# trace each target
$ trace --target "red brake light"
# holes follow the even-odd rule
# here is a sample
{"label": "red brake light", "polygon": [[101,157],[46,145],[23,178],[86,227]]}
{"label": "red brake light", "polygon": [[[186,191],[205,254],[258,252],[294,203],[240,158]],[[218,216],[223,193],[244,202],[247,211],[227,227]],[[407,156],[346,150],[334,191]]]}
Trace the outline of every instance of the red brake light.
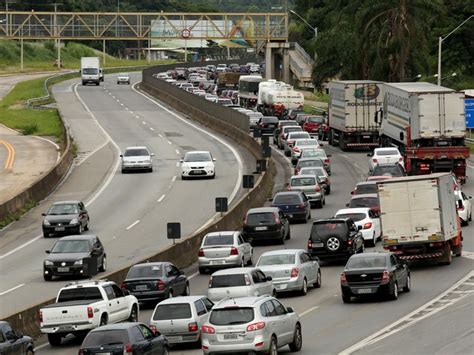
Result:
{"label": "red brake light", "polygon": [[196,322],[192,322],[194,323],[189,323],[188,326],[188,331],[191,332],[197,332],[198,330],[198,326]]}
{"label": "red brake light", "polygon": [[321,187],[318,185],[320,184],[316,185],[315,191],[318,192],[320,192],[321,191]]}
{"label": "red brake light", "polygon": [[294,152],[298,152],[301,150],[297,147],[294,147],[293,150]]}
{"label": "red brake light", "polygon": [[204,257],[204,252],[202,248],[200,249],[199,249],[198,253],[198,257]]}
{"label": "red brake light", "polygon": [[291,278],[298,277],[299,272],[299,268],[295,267],[293,267],[291,271],[291,276],[290,276]]}
{"label": "red brake light", "polygon": [[42,323],[43,321],[43,315],[41,309],[39,312],[39,322]]}
{"label": "red brake light", "polygon": [[344,272],[342,274],[341,272],[340,279],[341,284],[347,284],[347,280],[346,275]]}
{"label": "red brake light", "polygon": [[383,272],[382,279],[382,284],[385,284],[389,282],[390,280],[390,274],[388,270],[384,270]]}
{"label": "red brake light", "polygon": [[403,161],[403,157],[400,157],[399,160],[399,162],[402,162]]}
{"label": "red brake light", "polygon": [[165,289],[165,285],[163,281],[162,280],[158,280],[156,284],[156,289],[159,290],[163,290]]}
{"label": "red brake light", "polygon": [[280,220],[278,214],[276,213],[274,214],[275,218],[275,222],[276,224],[280,224]]}
{"label": "red brake light", "polygon": [[329,164],[330,162],[330,160],[328,159],[324,159],[324,163]]}
{"label": "red brake light", "polygon": [[287,190],[290,191],[292,190],[291,185],[288,185]]}
{"label": "red brake light", "polygon": [[298,205],[299,210],[300,209],[304,209],[305,207],[304,203],[302,203]]}
{"label": "red brake light", "polygon": [[123,281],[120,286],[122,290],[123,289],[126,289],[126,285]]}
{"label": "red brake light", "polygon": [[78,354],[79,355],[83,355],[84,353],[82,349],[79,349]]}
{"label": "red brake light", "polygon": [[256,323],[255,323],[248,325],[246,330],[249,331],[254,331],[262,329],[265,327],[265,322],[258,322]]}
{"label": "red brake light", "polygon": [[377,160],[377,159],[376,160],[375,158],[371,160],[375,163],[379,162]]}
{"label": "red brake light", "polygon": [[201,329],[202,332],[204,333],[213,334],[215,333],[215,329],[213,327],[209,326],[203,325]]}
{"label": "red brake light", "polygon": [[308,240],[307,244],[307,248],[310,249],[312,248],[312,241],[310,240]]}
{"label": "red brake light", "polygon": [[125,354],[132,354],[133,352],[133,348],[131,343],[127,343],[126,345],[125,343]]}
{"label": "red brake light", "polygon": [[94,314],[93,308],[90,306],[88,306],[87,309],[87,317],[90,318],[88,319],[93,318]]}
{"label": "red brake light", "polygon": [[460,207],[458,207],[458,211],[463,211],[464,210],[464,206]]}
{"label": "red brake light", "polygon": [[364,224],[363,229],[370,229],[372,226],[372,222],[368,222]]}
{"label": "red brake light", "polygon": [[238,249],[235,247],[231,247],[231,250],[230,255],[238,255]]}

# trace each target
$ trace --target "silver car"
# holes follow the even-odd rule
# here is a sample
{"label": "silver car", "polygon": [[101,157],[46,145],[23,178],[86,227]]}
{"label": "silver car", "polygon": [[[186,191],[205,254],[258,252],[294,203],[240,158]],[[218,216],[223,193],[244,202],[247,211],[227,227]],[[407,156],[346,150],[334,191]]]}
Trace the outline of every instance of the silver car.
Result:
{"label": "silver car", "polygon": [[323,162],[325,170],[326,170],[329,175],[331,175],[330,155],[327,155],[325,151],[323,149],[309,148],[305,148],[307,149],[303,149],[301,153],[300,158],[319,158]]}
{"label": "silver car", "polygon": [[291,150],[291,160],[294,165],[299,158],[303,149],[314,148],[320,148],[320,145],[317,139],[312,138],[310,139],[298,139],[294,142],[293,147]]}
{"label": "silver car", "polygon": [[297,291],[303,295],[307,295],[308,286],[312,286],[316,288],[321,288],[321,273],[318,261],[310,256],[305,250],[299,249],[288,249],[284,250],[276,250],[263,253],[259,259],[257,265],[266,275],[271,276],[277,292]]}
{"label": "silver car", "polygon": [[298,175],[315,175],[318,179],[320,184],[324,189],[325,195],[329,195],[331,191],[330,181],[329,176],[324,167],[304,167],[299,170]]}
{"label": "silver car", "polygon": [[245,297],[265,295],[276,295],[276,290],[272,282],[272,278],[265,275],[262,271],[257,268],[236,268],[234,269],[227,269],[214,272],[210,278],[207,295],[213,302],[221,300],[228,297]]}
{"label": "silver car", "polygon": [[149,151],[146,147],[142,146],[135,146],[131,147],[127,147],[124,153],[120,155],[122,161],[121,166],[122,174],[128,171],[137,170],[146,170],[152,173],[153,169],[153,164],[152,157],[155,155]]}
{"label": "silver car", "polygon": [[129,74],[121,73],[123,74],[119,74],[117,78],[117,83],[118,85],[124,83],[130,85],[130,78]]}
{"label": "silver car", "polygon": [[291,152],[293,147],[293,145],[297,139],[309,139],[311,138],[308,132],[302,131],[296,131],[294,132],[290,132],[287,137],[283,144],[284,154],[289,157],[291,156]]}
{"label": "silver car", "polygon": [[252,265],[253,261],[253,249],[249,243],[245,242],[240,231],[226,231],[222,232],[212,232],[205,235],[202,241],[198,254],[198,264],[200,273],[205,273],[206,269],[238,266],[243,267],[246,265]]}
{"label": "silver car", "polygon": [[156,327],[159,332],[164,335],[170,344],[181,343],[192,343],[200,341],[201,337],[201,327],[207,320],[214,303],[205,296],[199,296],[191,296],[177,297],[164,300],[156,305],[150,320],[150,326]]}
{"label": "silver car", "polygon": [[325,196],[324,189],[319,183],[318,178],[314,175],[293,175],[290,179],[288,190],[293,191],[301,191],[305,194],[309,201],[311,205],[316,207],[321,208],[325,205]]}
{"label": "silver car", "polygon": [[257,126],[257,124],[259,121],[263,116],[264,115],[260,112],[256,112],[252,111],[250,112],[245,112],[245,114],[249,117],[250,127],[252,129]]}
{"label": "silver car", "polygon": [[299,317],[291,307],[285,307],[279,300],[269,296],[251,297],[227,299],[216,304],[210,313],[209,319],[202,327],[202,349],[205,354],[235,352],[277,354],[279,348],[289,345],[290,351],[297,352],[302,349],[302,331]]}

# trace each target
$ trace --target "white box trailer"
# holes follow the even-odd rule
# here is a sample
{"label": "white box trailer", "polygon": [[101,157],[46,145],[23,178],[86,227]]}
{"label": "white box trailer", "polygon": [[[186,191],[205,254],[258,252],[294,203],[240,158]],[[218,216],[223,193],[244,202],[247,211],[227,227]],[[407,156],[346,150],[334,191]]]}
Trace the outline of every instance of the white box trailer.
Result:
{"label": "white box trailer", "polygon": [[103,81],[103,74],[102,69],[100,66],[100,59],[97,57],[81,57],[81,77],[82,85],[85,85],[89,83],[92,83],[96,85],[100,85],[100,81]]}
{"label": "white box trailer", "polygon": [[442,173],[428,175],[400,177],[377,182],[380,207],[380,214],[382,229],[382,236],[384,248],[399,254],[401,258],[409,260],[436,258],[445,263],[450,262],[452,250],[456,255],[460,256],[462,247],[460,222],[457,212],[453,178],[450,174]]}
{"label": "white box trailer", "polygon": [[383,83],[378,81],[364,80],[345,80],[343,81],[333,81],[329,83],[329,143],[335,146],[339,145],[343,149],[354,147],[374,147],[378,146],[378,141],[380,125],[375,119],[377,112],[382,108],[383,100]]}

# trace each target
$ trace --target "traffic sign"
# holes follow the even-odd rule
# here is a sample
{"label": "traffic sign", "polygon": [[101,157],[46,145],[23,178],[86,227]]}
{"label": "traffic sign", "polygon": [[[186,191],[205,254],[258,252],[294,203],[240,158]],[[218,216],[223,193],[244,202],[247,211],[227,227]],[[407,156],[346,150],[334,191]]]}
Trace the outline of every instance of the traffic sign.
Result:
{"label": "traffic sign", "polygon": [[474,128],[474,98],[466,98],[465,101],[465,114],[466,124],[466,128]]}

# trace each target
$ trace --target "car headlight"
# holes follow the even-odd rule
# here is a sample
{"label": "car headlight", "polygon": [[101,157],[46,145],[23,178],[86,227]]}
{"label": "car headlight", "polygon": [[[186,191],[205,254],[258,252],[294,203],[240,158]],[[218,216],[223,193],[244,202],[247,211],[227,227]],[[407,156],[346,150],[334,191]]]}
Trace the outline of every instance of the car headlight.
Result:
{"label": "car headlight", "polygon": [[74,265],[83,265],[83,260],[81,259],[82,260],[78,260],[74,262]]}
{"label": "car headlight", "polygon": [[46,218],[43,222],[43,224],[49,226],[50,224],[50,223]]}
{"label": "car headlight", "polygon": [[150,159],[146,159],[145,158],[144,163],[151,163],[151,160]]}
{"label": "car headlight", "polygon": [[46,260],[45,262],[44,260],[44,265],[47,266],[53,266],[53,262],[51,261]]}
{"label": "car headlight", "polygon": [[78,222],[78,218],[74,218],[68,223],[71,224],[77,224]]}

